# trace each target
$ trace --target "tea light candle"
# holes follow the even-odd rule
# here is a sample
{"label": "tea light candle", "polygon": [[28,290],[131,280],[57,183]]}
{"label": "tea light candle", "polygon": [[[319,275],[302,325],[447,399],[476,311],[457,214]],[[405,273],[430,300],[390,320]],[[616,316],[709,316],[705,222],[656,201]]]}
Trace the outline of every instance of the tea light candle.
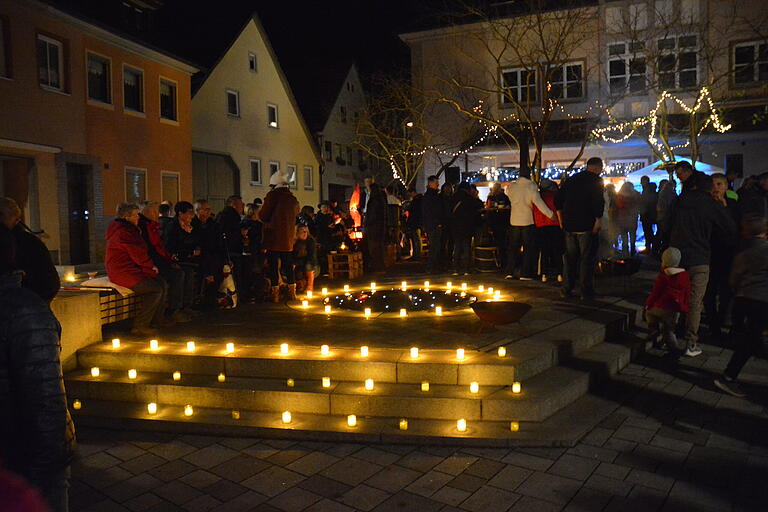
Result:
{"label": "tea light candle", "polygon": [[499,299],[500,301],[501,294],[502,293],[498,290],[497,289],[494,293],[494,299],[498,301]]}
{"label": "tea light candle", "polygon": [[309,306],[309,301],[307,300],[302,300],[302,307],[304,308],[308,308]]}
{"label": "tea light candle", "polygon": [[223,373],[219,373],[217,378],[219,383],[225,382],[226,378],[225,374]]}
{"label": "tea light candle", "polygon": [[325,356],[329,355],[329,350],[330,352],[329,346],[324,344],[324,345],[321,346],[321,355]]}
{"label": "tea light candle", "polygon": [[326,314],[330,314],[331,312],[331,306],[329,305],[325,305],[324,310]]}
{"label": "tea light candle", "polygon": [[373,379],[369,378],[365,380],[365,389],[369,391],[374,389],[374,383]]}
{"label": "tea light candle", "polygon": [[74,410],[80,410],[82,406],[82,404],[80,400],[79,399],[75,399],[72,405]]}
{"label": "tea light candle", "polygon": [[360,350],[361,357],[368,357],[369,353],[369,347],[367,346],[362,346],[361,345]]}
{"label": "tea light candle", "polygon": [[120,348],[121,344],[119,337],[114,339],[112,339],[112,347],[116,349]]}
{"label": "tea light candle", "polygon": [[465,432],[467,427],[466,420],[462,418],[457,421],[457,430],[460,432]]}
{"label": "tea light candle", "polygon": [[190,405],[186,405],[184,409],[184,412],[185,416],[192,416],[194,413],[193,407]]}
{"label": "tea light candle", "polygon": [[371,315],[371,308],[364,308],[364,315],[366,319],[369,319]]}
{"label": "tea light candle", "polygon": [[443,311],[441,306],[436,306],[435,308],[435,312],[436,316],[441,316],[443,315]]}
{"label": "tea light candle", "polygon": [[286,343],[282,343],[280,346],[281,355],[282,354],[288,354],[289,350],[289,345]]}
{"label": "tea light candle", "polygon": [[322,380],[322,387],[324,388],[328,388],[330,387],[331,383],[330,377],[323,377]]}
{"label": "tea light candle", "polygon": [[307,292],[306,290],[306,297],[309,299],[313,297],[313,292],[312,290],[308,290]]}
{"label": "tea light candle", "polygon": [[450,290],[452,287],[452,282],[450,281],[449,280],[446,284],[446,288]]}
{"label": "tea light candle", "polygon": [[506,348],[503,346],[500,347],[499,346],[497,352],[499,357],[505,357],[507,352]]}
{"label": "tea light candle", "polygon": [[519,423],[514,421],[510,422],[510,430],[513,432],[518,432],[519,430]]}
{"label": "tea light candle", "polygon": [[232,419],[237,420],[241,419],[240,418],[240,411],[236,410],[232,410],[231,413],[231,415]]}
{"label": "tea light candle", "polygon": [[282,414],[282,423],[287,424],[291,423],[292,419],[292,416],[290,411],[284,411]]}
{"label": "tea light candle", "polygon": [[193,341],[188,341],[186,345],[186,350],[189,352],[193,352],[195,349],[195,342]]}
{"label": "tea light candle", "polygon": [[295,385],[295,382],[293,378],[288,378],[286,381],[286,383],[287,387],[291,387],[292,389]]}
{"label": "tea light candle", "polygon": [[408,420],[404,418],[399,420],[399,429],[402,430],[408,430]]}
{"label": "tea light candle", "polygon": [[478,290],[479,292],[483,292],[484,290],[484,285],[479,285]]}
{"label": "tea light candle", "polygon": [[97,377],[100,375],[100,371],[99,367],[92,367],[91,369],[91,373],[92,377]]}
{"label": "tea light candle", "polygon": [[402,318],[407,317],[407,311],[405,308],[401,308],[399,311],[399,316]]}
{"label": "tea light candle", "polygon": [[133,380],[137,378],[137,370],[135,369],[129,369],[128,372],[128,378]]}
{"label": "tea light candle", "polygon": [[467,284],[468,283],[465,282],[461,283],[461,289],[462,291],[466,291],[467,289]]}
{"label": "tea light candle", "polygon": [[321,289],[321,293],[323,296],[327,296],[328,294],[328,289],[324,287],[324,288]]}
{"label": "tea light candle", "polygon": [[350,290],[350,286],[347,284],[346,283],[343,287],[344,292],[349,292]]}
{"label": "tea light candle", "polygon": [[147,404],[147,410],[149,414],[156,414],[157,410],[157,404],[153,402]]}
{"label": "tea light candle", "polygon": [[473,393],[478,393],[479,391],[479,386],[478,382],[471,382],[470,387],[470,392]]}
{"label": "tea light candle", "polygon": [[430,385],[428,381],[422,381],[421,384],[421,391],[425,392],[429,391],[430,387]]}
{"label": "tea light candle", "polygon": [[521,383],[519,382],[513,382],[512,387],[512,392],[516,394],[519,394],[521,391]]}
{"label": "tea light candle", "polygon": [[424,281],[424,289],[429,288],[430,284],[430,282],[428,281]]}
{"label": "tea light candle", "polygon": [[159,348],[159,344],[158,340],[154,339],[152,340],[150,340],[150,350],[158,350]]}
{"label": "tea light candle", "polygon": [[371,285],[371,289],[374,290],[376,289],[376,282],[372,282],[370,283]]}
{"label": "tea light candle", "polygon": [[410,350],[410,357],[413,359],[417,359],[419,355],[419,351],[418,347],[411,347]]}
{"label": "tea light candle", "polygon": [[356,426],[357,422],[356,415],[352,414],[347,416],[347,424],[349,427],[353,427]]}
{"label": "tea light candle", "polygon": [[401,284],[401,288],[405,289],[406,287],[407,289],[407,283],[406,281],[402,281]]}
{"label": "tea light candle", "polygon": [[493,287],[489,287],[487,291],[488,294],[492,294],[494,293],[494,289]]}
{"label": "tea light candle", "polygon": [[181,379],[181,372],[179,371],[175,371],[172,375],[174,381],[180,381]]}
{"label": "tea light candle", "polygon": [[234,353],[235,349],[235,347],[234,343],[230,343],[232,342],[226,344],[226,352],[229,353]]}
{"label": "tea light candle", "polygon": [[463,360],[465,356],[465,349],[461,348],[460,348],[456,350],[456,358],[460,360]]}

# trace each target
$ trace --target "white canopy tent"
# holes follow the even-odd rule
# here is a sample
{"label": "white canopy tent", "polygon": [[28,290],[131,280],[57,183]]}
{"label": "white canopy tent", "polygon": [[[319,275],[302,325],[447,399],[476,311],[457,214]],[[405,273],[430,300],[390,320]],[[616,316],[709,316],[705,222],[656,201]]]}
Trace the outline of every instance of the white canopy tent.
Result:
{"label": "white canopy tent", "polygon": [[[637,187],[640,183],[642,176],[648,176],[652,182],[658,184],[661,180],[670,178],[666,170],[657,168],[662,162],[658,161],[628,174],[625,179]],[[697,161],[695,165],[695,169],[709,175],[717,173],[723,173],[723,169],[713,165]],[[686,161],[692,163],[689,158],[678,157],[675,161]]]}

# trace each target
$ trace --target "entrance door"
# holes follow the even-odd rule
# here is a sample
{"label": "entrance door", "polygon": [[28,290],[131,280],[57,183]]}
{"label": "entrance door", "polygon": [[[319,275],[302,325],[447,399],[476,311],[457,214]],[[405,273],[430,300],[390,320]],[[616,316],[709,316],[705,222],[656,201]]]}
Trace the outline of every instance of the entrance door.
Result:
{"label": "entrance door", "polygon": [[68,219],[70,264],[75,265],[79,264],[90,263],[90,241],[89,224],[93,214],[91,210],[90,175],[93,167],[86,165],[66,163],[67,179]]}
{"label": "entrance door", "polygon": [[195,199],[202,198],[208,201],[215,213],[224,208],[226,198],[239,193],[240,183],[240,175],[239,171],[230,156],[193,151],[193,191]]}

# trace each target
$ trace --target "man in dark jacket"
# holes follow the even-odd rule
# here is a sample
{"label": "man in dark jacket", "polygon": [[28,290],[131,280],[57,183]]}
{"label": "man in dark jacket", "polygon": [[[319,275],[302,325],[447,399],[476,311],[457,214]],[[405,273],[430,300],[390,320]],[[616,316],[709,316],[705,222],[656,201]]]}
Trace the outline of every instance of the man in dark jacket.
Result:
{"label": "man in dark jacket", "polygon": [[76,449],[74,427],[68,411],[60,361],[60,326],[45,302],[37,295],[21,286],[22,275],[16,263],[14,237],[5,226],[0,226],[0,419],[0,462],[6,468],[21,475],[37,488],[52,510],[58,512],[67,511],[69,466]]}
{"label": "man in dark jacket", "polygon": [[471,195],[468,182],[461,182],[457,188],[456,192],[452,197],[452,205],[449,214],[450,224],[454,243],[453,258],[453,275],[468,275],[470,267],[470,257],[473,234],[480,223],[480,212],[483,207],[482,201]]}
{"label": "man in dark jacket", "polygon": [[224,239],[224,246],[226,250],[226,254],[232,265],[232,273],[238,295],[239,303],[248,302],[250,298],[249,293],[243,282],[243,240],[240,228],[245,206],[241,197],[237,195],[233,195],[227,198],[225,208],[217,215],[216,219]]}
{"label": "man in dark jacket", "polygon": [[443,229],[446,223],[446,213],[444,203],[439,193],[439,177],[432,175],[427,178],[427,189],[421,201],[422,209],[422,226],[427,234],[429,246],[429,254],[426,269],[428,273],[437,273],[441,265],[439,260],[442,242]]}
{"label": "man in dark jacket", "polygon": [[16,202],[10,198],[0,198],[0,222],[12,232],[17,250],[19,268],[24,272],[22,286],[31,290],[36,293],[49,304],[60,290],[60,279],[51,258],[50,253],[44,243],[21,222],[21,210]]}
{"label": "man in dark jacket", "polygon": [[368,197],[366,213],[363,219],[363,229],[367,248],[369,269],[376,273],[380,273],[384,272],[384,262],[386,228],[387,224],[386,198],[383,192],[376,183],[371,183],[368,192]]}
{"label": "man in dark jacket", "polygon": [[655,183],[651,182],[649,176],[643,176],[641,179],[642,192],[641,199],[640,220],[642,225],[646,248],[646,252],[650,253],[657,249],[654,231],[654,226],[657,221],[657,211],[658,195]]}
{"label": "man in dark jacket", "polygon": [[488,225],[491,230],[494,242],[498,251],[501,268],[506,268],[507,264],[507,235],[510,225],[510,202],[509,198],[504,191],[500,182],[495,182],[491,188],[490,192],[486,200],[486,207],[489,209],[487,217]]}
{"label": "man in dark jacket", "polygon": [[689,272],[691,281],[691,292],[689,311],[686,317],[686,355],[692,357],[701,354],[697,341],[704,296],[709,278],[711,251],[711,242],[714,236],[722,244],[734,245],[737,234],[737,227],[732,217],[711,197],[712,179],[700,172],[700,176],[692,176],[687,179],[688,184],[675,203],[671,216],[671,226],[670,245],[679,249],[682,254],[681,266]]}
{"label": "man in dark jacket", "polygon": [[564,278],[564,284],[560,296],[567,297],[571,296],[578,279],[582,299],[591,300],[594,296],[594,277],[601,220],[604,208],[603,185],[600,175],[604,165],[600,158],[594,157],[587,160],[587,169],[567,179],[558,192],[555,202],[558,217],[565,234],[566,252]]}
{"label": "man in dark jacket", "polygon": [[212,209],[209,203],[203,199],[198,199],[194,205],[195,216],[191,221],[194,235],[200,248],[199,269],[200,282],[195,286],[202,290],[203,302],[206,306],[211,306],[216,303],[216,293],[223,278],[222,268],[225,262],[223,247],[223,242],[219,226],[212,216]]}

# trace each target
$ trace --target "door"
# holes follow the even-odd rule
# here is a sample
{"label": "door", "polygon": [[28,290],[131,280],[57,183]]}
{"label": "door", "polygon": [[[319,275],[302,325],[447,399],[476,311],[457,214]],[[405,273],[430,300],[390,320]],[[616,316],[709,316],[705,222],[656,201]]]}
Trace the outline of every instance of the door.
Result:
{"label": "door", "polygon": [[90,223],[93,216],[91,209],[92,199],[90,189],[92,166],[86,165],[67,163],[66,167],[67,175],[67,192],[70,264],[75,265],[79,264],[90,263]]}
{"label": "door", "polygon": [[207,200],[215,213],[222,210],[228,197],[239,193],[240,183],[240,173],[230,156],[193,151],[193,191],[195,199],[202,198]]}

